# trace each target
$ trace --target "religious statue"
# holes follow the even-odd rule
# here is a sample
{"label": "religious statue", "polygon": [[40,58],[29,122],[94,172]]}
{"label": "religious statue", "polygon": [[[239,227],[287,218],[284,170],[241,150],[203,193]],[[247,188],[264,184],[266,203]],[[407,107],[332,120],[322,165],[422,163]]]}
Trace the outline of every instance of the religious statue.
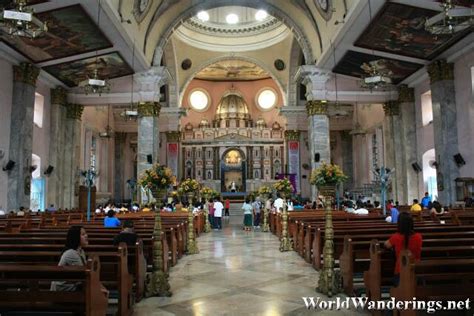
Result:
{"label": "religious statue", "polygon": [[231,192],[236,192],[236,185],[234,181],[232,181],[231,184],[230,188]]}

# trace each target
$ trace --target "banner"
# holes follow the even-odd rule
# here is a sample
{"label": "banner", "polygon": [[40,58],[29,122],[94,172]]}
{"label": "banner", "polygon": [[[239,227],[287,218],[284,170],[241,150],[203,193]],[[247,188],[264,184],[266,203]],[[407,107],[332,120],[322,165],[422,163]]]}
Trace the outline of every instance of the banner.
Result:
{"label": "banner", "polygon": [[178,143],[168,143],[167,154],[167,165],[172,171],[173,173],[177,178],[178,174],[178,152],[179,148]]}
{"label": "banner", "polygon": [[296,191],[300,193],[300,163],[299,142],[297,141],[289,141],[288,144],[288,173],[294,175],[295,187]]}

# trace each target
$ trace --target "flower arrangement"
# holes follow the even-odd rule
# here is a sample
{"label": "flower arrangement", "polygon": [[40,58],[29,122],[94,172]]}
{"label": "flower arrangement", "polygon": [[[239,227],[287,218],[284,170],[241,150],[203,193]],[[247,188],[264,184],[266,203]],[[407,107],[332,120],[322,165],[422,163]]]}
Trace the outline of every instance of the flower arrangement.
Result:
{"label": "flower arrangement", "polygon": [[176,178],[173,175],[171,169],[165,166],[159,164],[155,164],[149,169],[145,170],[145,172],[141,175],[139,179],[138,184],[145,188],[152,189],[165,189],[176,182]]}
{"label": "flower arrangement", "polygon": [[191,193],[198,192],[200,188],[200,185],[198,181],[197,180],[188,178],[181,182],[178,187],[178,191],[185,194],[187,193]]}
{"label": "flower arrangement", "polygon": [[257,190],[257,194],[261,196],[269,196],[271,195],[273,191],[271,187],[263,185]]}
{"label": "flower arrangement", "polygon": [[310,180],[310,184],[318,186],[330,185],[334,185],[346,181],[348,177],[344,174],[342,170],[338,165],[332,164],[328,164],[324,162],[318,167],[312,170]]}
{"label": "flower arrangement", "polygon": [[294,190],[292,185],[290,181],[286,178],[284,178],[282,179],[277,181],[273,186],[277,192],[278,192],[282,193],[286,195],[290,195]]}
{"label": "flower arrangement", "polygon": [[213,198],[219,195],[219,193],[212,189],[208,187],[202,187],[200,192],[203,197],[207,199],[212,198]]}

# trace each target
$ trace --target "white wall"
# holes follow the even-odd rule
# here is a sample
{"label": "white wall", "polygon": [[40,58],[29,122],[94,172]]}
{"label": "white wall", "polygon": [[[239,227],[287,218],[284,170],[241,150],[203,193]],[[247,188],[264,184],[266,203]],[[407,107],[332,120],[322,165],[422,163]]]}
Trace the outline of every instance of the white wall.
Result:
{"label": "white wall", "polygon": [[[10,124],[12,97],[13,75],[12,64],[0,57],[0,69],[2,69],[2,80],[0,80],[0,150],[4,152],[4,157],[0,159],[0,167],[3,167],[9,159],[9,148]],[[7,207],[8,177],[7,173],[0,169],[0,209]],[[11,157],[13,161],[15,157]]]}

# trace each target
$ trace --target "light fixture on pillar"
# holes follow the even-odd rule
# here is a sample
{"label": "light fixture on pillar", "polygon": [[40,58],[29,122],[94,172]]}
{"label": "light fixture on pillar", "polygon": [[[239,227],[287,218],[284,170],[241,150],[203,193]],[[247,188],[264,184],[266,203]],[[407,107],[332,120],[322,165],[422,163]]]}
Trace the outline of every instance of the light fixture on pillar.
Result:
{"label": "light fixture on pillar", "polygon": [[[371,91],[376,90],[385,90],[391,88],[392,84],[392,81],[390,77],[393,73],[389,67],[388,61],[384,59],[379,59],[375,60],[375,54],[373,49],[372,52],[372,56],[374,60],[364,63],[359,67],[368,74],[362,78],[361,87],[367,89]],[[371,0],[368,1],[369,15],[369,23],[372,19]]]}
{"label": "light fixture on pillar", "polygon": [[[95,64],[94,69],[91,75],[87,79],[80,82],[79,86],[83,88],[85,94],[97,94],[100,96],[101,94],[110,92],[111,87],[109,82],[105,78],[101,78],[99,75],[98,60],[99,62],[98,55],[98,50],[95,53]],[[100,17],[101,9],[100,0],[98,2],[98,7],[97,26],[100,27]],[[105,61],[101,61],[102,63],[106,65]]]}
{"label": "light fixture on pillar", "polygon": [[438,14],[430,18],[426,18],[425,25],[425,29],[431,33],[436,35],[441,34],[451,34],[465,30],[470,27],[474,25],[474,10],[472,5],[471,8],[465,7],[460,7],[455,5],[452,0],[443,0],[440,4],[442,11]]}
{"label": "light fixture on pillar", "polygon": [[354,113],[356,120],[356,122],[354,128],[349,133],[350,135],[357,136],[361,136],[366,134],[366,131],[364,130],[359,122],[358,116],[357,105],[358,105],[357,102],[354,106]]}
{"label": "light fixture on pillar", "polygon": [[6,9],[0,10],[0,28],[1,32],[10,36],[18,36],[33,39],[48,31],[47,25],[35,17],[33,10],[26,5],[28,5],[27,0],[16,0],[12,2],[15,7]]}
{"label": "light fixture on pillar", "polygon": [[[134,103],[134,74],[132,74],[131,77],[131,97],[130,106],[125,109],[120,115],[124,118],[125,121],[136,121],[138,118],[138,110]],[[135,41],[133,42],[132,55],[132,69],[134,72],[135,54]]]}
{"label": "light fixture on pillar", "polygon": [[107,114],[107,125],[104,129],[104,131],[99,133],[99,137],[104,138],[109,138],[113,137],[113,131],[110,125],[110,105],[108,105]]}

